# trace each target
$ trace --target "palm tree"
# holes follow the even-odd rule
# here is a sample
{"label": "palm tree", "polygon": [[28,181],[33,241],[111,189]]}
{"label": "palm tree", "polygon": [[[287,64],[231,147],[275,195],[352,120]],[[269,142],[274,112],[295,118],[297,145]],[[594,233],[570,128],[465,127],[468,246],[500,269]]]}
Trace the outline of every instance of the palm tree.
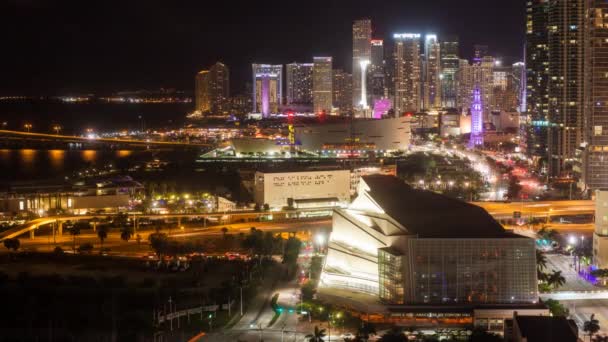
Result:
{"label": "palm tree", "polygon": [[76,250],[76,237],[81,234],[80,226],[77,222],[76,224],[72,225],[70,229],[69,230],[70,235],[74,236],[73,237],[73,251],[75,254]]}
{"label": "palm tree", "polygon": [[548,275],[547,283],[554,288],[554,290],[566,284],[566,280],[562,274],[562,271],[558,271],[554,270],[553,271],[552,273]]}
{"label": "palm tree", "polygon": [[125,225],[121,231],[121,239],[127,242],[129,241],[132,236],[133,232],[131,228]]}
{"label": "palm tree", "polygon": [[600,329],[599,321],[595,318],[595,314],[592,314],[589,321],[584,322],[583,330],[590,335],[590,340],[592,340],[594,334],[596,334]]}
{"label": "palm tree", "polygon": [[100,253],[104,252],[103,251],[103,244],[108,235],[107,227],[104,225],[103,225],[99,227],[97,231],[98,239],[99,237],[101,245],[100,248]]}
{"label": "palm tree", "polygon": [[547,259],[544,253],[543,254],[540,250],[536,249],[536,257],[537,269],[541,271],[547,268]]}
{"label": "palm tree", "polygon": [[309,334],[305,336],[308,342],[323,342],[324,340],[325,335],[326,337],[325,329],[321,329],[317,326],[314,327],[314,332],[313,334]]}

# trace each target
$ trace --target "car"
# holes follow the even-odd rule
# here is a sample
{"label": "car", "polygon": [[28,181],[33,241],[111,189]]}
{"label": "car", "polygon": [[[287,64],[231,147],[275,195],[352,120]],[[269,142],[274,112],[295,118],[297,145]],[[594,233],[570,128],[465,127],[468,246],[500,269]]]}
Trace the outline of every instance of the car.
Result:
{"label": "car", "polygon": [[345,333],[341,335],[341,338],[346,339],[352,339],[356,337],[351,333]]}

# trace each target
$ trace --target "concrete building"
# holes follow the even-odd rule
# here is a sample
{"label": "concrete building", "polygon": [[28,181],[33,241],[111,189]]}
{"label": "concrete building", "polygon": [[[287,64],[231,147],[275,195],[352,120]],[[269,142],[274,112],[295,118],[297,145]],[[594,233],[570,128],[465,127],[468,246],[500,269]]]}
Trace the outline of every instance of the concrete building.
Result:
{"label": "concrete building", "polygon": [[361,119],[350,122],[335,123],[329,124],[319,124],[303,126],[295,126],[295,133],[296,139],[300,144],[300,148],[305,151],[317,152],[328,151],[343,151],[343,153],[348,153],[360,151],[403,151],[408,149],[411,141],[410,117],[402,117],[400,118],[394,118],[378,120]]}
{"label": "concrete building", "polygon": [[441,108],[441,82],[440,78],[441,72],[441,58],[440,45],[437,39],[437,36],[433,34],[427,34],[425,37],[425,61],[423,87],[423,109],[428,110],[436,110]]}
{"label": "concrete building", "polygon": [[401,115],[408,112],[417,112],[421,110],[421,94],[420,90],[421,82],[420,34],[414,33],[403,33],[401,34],[394,34],[395,44],[394,50],[395,84],[395,93],[394,106],[396,115]]}
{"label": "concrete building", "polygon": [[254,183],[254,201],[260,206],[267,205],[272,209],[281,209],[288,206],[295,208],[325,207],[344,206],[350,202],[350,171],[346,170],[337,170],[335,171],[314,171],[292,172],[280,172],[274,173],[256,172]]}
{"label": "concrete building", "polygon": [[352,76],[353,80],[352,105],[353,108],[358,108],[361,104],[363,99],[361,98],[362,88],[362,80],[364,80],[366,76],[362,67],[362,62],[365,61],[371,62],[371,46],[372,34],[371,19],[361,19],[354,21],[352,29],[353,41],[353,53]]}
{"label": "concrete building", "polygon": [[333,89],[332,91],[333,78],[332,57],[313,57],[314,62],[313,73],[313,111],[318,115],[323,113],[329,115],[332,111]]}
{"label": "concrete building", "polygon": [[279,112],[279,107],[282,102],[283,92],[282,94],[283,84],[283,65],[254,64],[252,65],[253,75],[253,113],[260,113],[264,118],[269,116],[271,114],[275,114]]}
{"label": "concrete building", "polygon": [[333,70],[333,82],[332,86],[333,94],[333,107],[337,109],[339,115],[344,116],[351,116],[353,108],[352,107],[352,75],[347,73],[340,69]]}
{"label": "concrete building", "polygon": [[217,62],[208,70],[204,70],[198,73],[195,78],[195,110],[202,114],[219,115],[227,115],[230,109],[230,93],[229,70],[227,66],[221,62]]}
{"label": "concrete building", "polygon": [[608,268],[608,191],[604,190],[595,190],[595,228],[593,240],[593,264],[599,268],[604,269]]}
{"label": "concrete building", "polygon": [[584,167],[584,183],[591,191],[608,189],[608,104],[606,96],[608,92],[608,39],[608,4],[604,1],[594,0],[588,2],[587,15],[588,20],[585,40],[587,44],[586,48],[585,93],[585,125],[584,129],[585,137],[584,141],[587,143]]}
{"label": "concrete building", "polygon": [[313,63],[294,63],[286,64],[286,83],[287,105],[307,105],[312,106],[313,100]]}
{"label": "concrete building", "polygon": [[535,247],[534,240],[509,233],[486,212],[479,207],[431,192],[413,189],[394,176],[366,176],[360,181],[358,195],[347,208],[334,210],[332,227],[327,256],[320,282],[320,288],[353,291],[372,295],[389,305],[410,305],[461,306],[502,304],[527,306],[537,304],[538,298]]}

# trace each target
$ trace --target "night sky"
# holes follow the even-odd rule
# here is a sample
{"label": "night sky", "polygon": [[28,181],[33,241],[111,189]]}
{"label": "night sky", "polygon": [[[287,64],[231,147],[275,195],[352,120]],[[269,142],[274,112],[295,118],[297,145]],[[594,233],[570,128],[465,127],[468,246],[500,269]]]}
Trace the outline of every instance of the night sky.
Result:
{"label": "night sky", "polygon": [[329,55],[334,57],[334,67],[350,68],[351,48],[351,26],[354,19],[368,17],[372,19],[376,38],[387,38],[394,32],[432,32],[459,35],[461,43],[461,56],[469,58],[472,53],[472,44],[489,44],[491,53],[509,61],[522,59],[524,35],[524,0],[313,0],[304,1],[282,0],[247,1],[129,0],[78,1],[64,0],[2,0],[0,6],[0,26],[2,39],[0,53],[0,95],[50,95],[71,93],[104,92],[143,88],[154,89],[162,87],[192,90],[194,73],[221,59],[232,69],[232,93],[238,92],[249,77],[251,62],[268,63],[310,62],[313,55]]}

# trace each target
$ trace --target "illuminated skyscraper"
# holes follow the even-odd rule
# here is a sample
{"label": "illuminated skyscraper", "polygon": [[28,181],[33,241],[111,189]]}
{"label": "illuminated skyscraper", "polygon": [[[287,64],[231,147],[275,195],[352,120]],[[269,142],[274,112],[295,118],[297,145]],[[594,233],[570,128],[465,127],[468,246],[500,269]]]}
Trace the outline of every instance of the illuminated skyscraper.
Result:
{"label": "illuminated skyscraper", "polygon": [[313,63],[292,63],[286,65],[286,75],[287,87],[286,91],[287,95],[287,105],[312,105],[313,99],[312,93],[313,83]]}
{"label": "illuminated skyscraper", "polygon": [[230,109],[229,71],[227,66],[223,63],[217,62],[208,70],[204,70],[198,73],[195,78],[195,110],[202,114],[221,115],[227,114]]}
{"label": "illuminated skyscraper", "polygon": [[314,57],[313,78],[313,111],[318,114],[321,113],[330,114],[332,110],[332,100],[333,96],[332,87],[333,80],[332,57]]}
{"label": "illuminated skyscraper", "polygon": [[484,142],[483,131],[483,110],[481,92],[479,88],[475,88],[473,92],[473,98],[471,108],[471,132],[469,144],[469,147],[473,148],[477,146],[483,146]]}
{"label": "illuminated skyscraper", "polygon": [[207,70],[201,70],[195,77],[195,110],[201,113],[208,113],[211,108],[210,96],[209,71]]}
{"label": "illuminated skyscraper", "polygon": [[488,52],[489,50],[487,45],[483,45],[477,44],[475,45],[474,46],[474,51],[473,64],[477,64],[481,63],[483,57],[487,56],[490,54]]}
{"label": "illuminated skyscraper", "polygon": [[[586,154],[584,162],[584,181],[587,187],[593,191],[608,189],[608,57],[608,2],[601,0],[592,0],[588,2],[587,15],[587,26],[585,39],[587,43],[585,81],[585,128]],[[602,236],[604,240],[604,253],[608,253],[607,240],[608,242],[608,209],[607,205],[608,197],[604,190],[601,201],[599,192],[595,202],[602,208],[603,215],[600,215],[600,211],[596,211],[596,225],[602,225],[601,230],[596,228],[596,235]],[[607,266],[608,258],[603,262],[603,267]]]}
{"label": "illuminated skyscraper", "polygon": [[549,7],[548,43],[549,47],[548,111],[549,127],[548,135],[549,159],[548,172],[551,177],[558,177],[567,175],[574,171],[577,157],[577,150],[583,141],[583,119],[584,105],[583,101],[584,69],[584,6],[585,0],[555,0],[550,2]]}
{"label": "illuminated skyscraper", "polygon": [[352,75],[343,71],[343,70],[338,69],[333,71],[333,82],[332,86],[333,90],[333,106],[337,108],[340,115],[345,116],[352,114]]}
{"label": "illuminated skyscraper", "polygon": [[457,108],[457,88],[456,75],[459,65],[459,45],[457,37],[451,37],[446,40],[441,42],[441,73],[440,77],[441,87],[441,97],[442,107],[447,108]]}
{"label": "illuminated skyscraper", "polygon": [[278,113],[282,98],[282,86],[283,81],[282,77],[283,65],[254,64],[252,65],[253,73],[253,113],[261,113],[263,117],[267,117],[273,113]]}
{"label": "illuminated skyscraper", "polygon": [[369,76],[368,89],[369,97],[373,104],[377,100],[387,97],[385,68],[384,51],[384,47],[383,40],[378,40],[376,39],[371,41],[371,63],[368,75]]}
{"label": "illuminated skyscraper", "polygon": [[527,128],[526,145],[527,154],[534,160],[539,169],[543,168],[548,156],[547,148],[548,138],[548,90],[549,72],[548,19],[548,0],[529,0],[526,6],[526,46],[525,50],[526,84],[526,112],[529,123]]}
{"label": "illuminated skyscraper", "polygon": [[423,88],[424,95],[423,106],[425,110],[437,109],[441,107],[441,98],[440,91],[441,93],[440,80],[440,44],[438,43],[437,36],[433,34],[428,34],[425,38],[425,57],[424,80],[424,90]]}
{"label": "illuminated skyscraper", "polygon": [[354,108],[360,107],[362,101],[361,97],[362,89],[362,76],[361,61],[371,61],[371,47],[372,33],[371,20],[367,19],[361,19],[354,22],[352,31],[353,37],[353,62],[352,66],[353,70],[352,74],[353,80],[353,95],[352,104]]}
{"label": "illuminated skyscraper", "polygon": [[421,108],[420,90],[421,78],[420,39],[420,34],[414,33],[394,34],[395,44],[394,50],[395,68],[395,98],[394,103],[395,111],[398,116],[406,112],[418,112]]}

